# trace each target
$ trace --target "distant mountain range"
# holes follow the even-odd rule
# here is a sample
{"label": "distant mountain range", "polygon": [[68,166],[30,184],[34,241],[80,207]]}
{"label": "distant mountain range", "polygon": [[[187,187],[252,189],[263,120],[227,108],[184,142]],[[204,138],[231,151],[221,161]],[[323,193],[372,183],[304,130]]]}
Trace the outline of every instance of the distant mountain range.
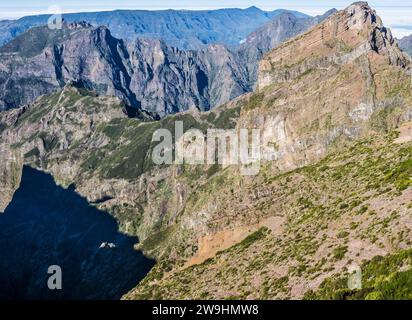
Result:
{"label": "distant mountain range", "polygon": [[398,39],[399,45],[399,47],[406,52],[411,56],[412,56],[412,35],[405,37],[399,40]]}
{"label": "distant mountain range", "polygon": [[[299,18],[308,18],[309,16],[299,12],[280,9],[270,12],[266,12],[254,7],[246,9],[227,9],[204,11],[165,10],[161,11],[127,10],[121,10],[106,12],[84,13],[64,14],[64,20],[69,23],[86,21],[96,27],[104,25],[110,29],[114,37],[129,40],[133,40],[138,37],[164,40],[168,45],[184,49],[197,49],[202,48],[212,43],[220,43],[231,47],[236,46],[252,32],[282,13],[290,13]],[[50,15],[41,15],[37,16],[27,16],[15,21],[0,21],[0,46],[33,27],[47,24]]]}
{"label": "distant mountain range", "polygon": [[[95,27],[87,22],[73,23],[66,22],[62,30],[52,30],[45,26],[35,27],[18,36],[0,48],[0,111],[32,103],[39,96],[52,92],[70,82],[78,83],[103,95],[116,95],[130,106],[155,113],[162,117],[166,115],[195,108],[206,110],[225,103],[247,92],[252,91],[256,83],[258,63],[264,54],[286,40],[305,31],[336,11],[332,10],[320,17],[309,17],[302,14],[280,10],[269,14],[255,8],[245,10],[224,10],[201,12],[182,12],[168,11],[163,14],[192,17],[209,15],[210,23],[217,23],[215,17],[227,13],[221,21],[229,21],[227,15],[231,12],[241,12],[238,22],[248,15],[253,14],[258,17],[274,17],[268,22],[244,38],[243,43],[236,48],[231,48],[229,44],[234,44],[234,35],[239,36],[243,32],[232,32],[231,38],[225,38],[226,45],[218,44],[211,44],[198,50],[184,50],[173,47],[169,41],[154,39],[135,38],[131,40],[122,40],[115,37],[107,27]],[[196,47],[200,43],[187,36],[186,30],[192,29],[189,24],[180,31],[181,25],[173,25],[175,35],[181,35],[179,44],[184,47]],[[214,26],[207,41],[220,40],[213,35],[220,28]],[[112,20],[109,24],[113,26],[114,30],[121,30]],[[69,15],[71,20],[82,15]],[[36,23],[46,18],[38,16]],[[257,20],[249,18],[252,26]],[[162,27],[160,33],[167,35],[168,31],[163,31]],[[109,13],[102,13],[102,17],[108,17]],[[139,12],[128,12],[138,16]],[[199,35],[203,33],[191,30]],[[115,17],[120,12],[113,12]],[[155,12],[149,15],[160,14]]]}

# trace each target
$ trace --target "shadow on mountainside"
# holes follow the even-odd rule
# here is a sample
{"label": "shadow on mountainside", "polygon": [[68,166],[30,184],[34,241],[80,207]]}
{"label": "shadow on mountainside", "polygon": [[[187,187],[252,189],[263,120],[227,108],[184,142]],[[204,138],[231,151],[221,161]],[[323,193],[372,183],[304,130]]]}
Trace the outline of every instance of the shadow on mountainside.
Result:
{"label": "shadow on mountainside", "polygon": [[[142,252],[134,250],[133,246],[139,240],[119,232],[116,220],[107,213],[99,210],[92,206],[71,187],[67,189],[57,186],[51,176],[31,168],[24,167],[21,185],[4,213],[0,215],[0,251],[2,256],[0,260],[0,299],[118,299],[138,284],[154,265],[154,261],[145,257]],[[47,284],[50,276],[47,272],[50,265],[59,265],[62,270],[62,290],[49,290]]]}

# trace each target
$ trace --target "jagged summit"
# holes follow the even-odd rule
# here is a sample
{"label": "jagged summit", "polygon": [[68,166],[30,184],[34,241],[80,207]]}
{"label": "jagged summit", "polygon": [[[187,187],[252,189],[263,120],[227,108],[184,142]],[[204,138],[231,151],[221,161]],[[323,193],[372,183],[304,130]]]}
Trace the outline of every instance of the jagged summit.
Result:
{"label": "jagged summit", "polygon": [[361,35],[369,35],[368,41],[369,40],[373,49],[378,53],[386,47],[394,45],[395,41],[390,30],[385,27],[381,19],[377,14],[375,10],[370,7],[367,2],[356,2],[344,10],[343,18],[346,20],[347,28],[350,30],[357,30],[366,32]]}
{"label": "jagged summit", "polygon": [[2,47],[0,47],[0,54],[16,54],[26,58],[32,58],[39,54],[48,47],[50,47],[67,41],[75,35],[84,32],[91,32],[97,29],[106,28],[102,27],[95,28],[90,24],[86,22],[79,22],[69,23],[63,20],[61,29],[54,29],[46,25],[34,27],[26,32],[18,36]]}
{"label": "jagged summit", "polygon": [[69,29],[78,29],[93,28],[93,25],[85,21],[81,21],[77,22],[67,23],[64,20],[64,26],[68,28]]}
{"label": "jagged summit", "polygon": [[347,63],[355,60],[361,56],[366,55],[380,63],[387,63],[403,67],[407,67],[411,63],[410,58],[400,50],[390,30],[384,26],[382,21],[374,9],[369,6],[367,2],[356,2],[345,9],[337,12],[329,17],[323,22],[315,26],[307,32],[286,42],[266,55],[260,65],[259,87],[263,87],[278,80],[279,72],[271,72],[276,69],[285,71],[285,66],[288,71],[279,78],[284,79],[295,78],[309,69],[315,67],[320,67],[331,62],[338,64]]}

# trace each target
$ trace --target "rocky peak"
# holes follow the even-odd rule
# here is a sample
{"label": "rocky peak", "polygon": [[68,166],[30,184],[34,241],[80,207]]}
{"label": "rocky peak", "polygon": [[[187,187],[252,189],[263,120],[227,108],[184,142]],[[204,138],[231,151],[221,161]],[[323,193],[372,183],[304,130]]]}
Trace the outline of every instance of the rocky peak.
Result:
{"label": "rocky peak", "polygon": [[66,25],[68,29],[73,30],[84,29],[93,28],[93,26],[89,23],[85,21],[79,21],[81,22],[76,22],[70,23]]}
{"label": "rocky peak", "polygon": [[390,30],[385,27],[381,19],[377,14],[375,10],[370,7],[367,2],[356,2],[344,10],[344,11],[349,29],[353,29],[361,31],[364,30],[369,31],[369,39],[372,49],[378,53],[388,47],[394,45],[395,41]]}
{"label": "rocky peak", "polygon": [[377,16],[376,11],[369,6],[368,2],[355,2],[345,9],[344,11],[347,15],[352,25],[357,26],[358,29],[362,29],[364,24],[368,22],[371,24],[373,23],[377,23],[382,26],[382,20]]}
{"label": "rocky peak", "polygon": [[287,42],[270,52],[261,62],[259,76],[259,87],[264,87],[274,82],[289,80],[297,77],[311,69],[328,65],[332,62],[336,64],[344,64],[357,59],[363,55],[365,55],[381,64],[390,64],[406,68],[411,63],[410,58],[400,50],[390,30],[384,26],[382,21],[374,9],[369,6],[367,2],[356,2],[345,9],[337,12],[307,32]]}
{"label": "rocky peak", "polygon": [[261,12],[262,10],[255,6],[250,6],[252,7],[248,7],[246,10],[250,12]]}
{"label": "rocky peak", "polygon": [[[252,128],[258,124],[262,130],[272,130],[279,133],[275,140],[279,149],[278,157],[280,165],[288,169],[324,154],[337,139],[354,139],[362,135],[369,135],[370,129],[385,130],[393,129],[403,121],[410,121],[410,95],[411,91],[410,70],[411,59],[399,49],[390,32],[384,25],[374,10],[363,2],[354,4],[330,17],[303,34],[294,38],[271,51],[260,63],[258,89],[252,101],[258,106],[262,106],[258,112],[254,106],[253,112],[242,114],[239,128]],[[402,104],[402,109],[393,121],[385,119],[380,121],[388,121],[383,125],[376,125],[376,118],[382,117],[379,113],[388,114]],[[289,160],[297,155],[293,161]]]}

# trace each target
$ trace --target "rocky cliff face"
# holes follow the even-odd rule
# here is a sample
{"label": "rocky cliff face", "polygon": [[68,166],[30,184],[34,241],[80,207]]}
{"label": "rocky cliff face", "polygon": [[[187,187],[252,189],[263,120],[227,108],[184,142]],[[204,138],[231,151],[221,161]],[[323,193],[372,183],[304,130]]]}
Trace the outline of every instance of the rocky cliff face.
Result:
{"label": "rocky cliff face", "polygon": [[76,82],[103,95],[115,95],[133,107],[156,113],[161,116],[195,108],[202,110],[208,110],[252,90],[256,82],[258,61],[262,58],[263,54],[287,39],[302,32],[317,22],[320,18],[297,18],[294,14],[286,13],[275,17],[273,21],[249,37],[239,49],[231,50],[220,44],[211,45],[201,51],[183,51],[170,46],[159,40],[148,40],[140,39],[127,43],[113,37],[108,29],[104,27],[94,28],[86,23],[65,24],[63,30],[50,30],[46,27],[33,28],[15,39],[0,49],[0,87],[3,91],[0,95],[0,110],[21,106],[34,101],[38,96],[52,92],[70,82]]}
{"label": "rocky cliff face", "polygon": [[[261,127],[275,127],[278,133],[278,158],[284,158],[285,169],[298,163],[304,164],[324,155],[327,150],[339,137],[355,138],[371,129],[368,124],[375,112],[395,111],[399,102],[397,95],[398,85],[400,93],[409,96],[409,88],[410,58],[399,49],[389,30],[385,28],[376,13],[365,3],[357,3],[339,12],[306,33],[285,43],[267,55],[260,63],[258,84],[261,106],[269,103],[273,106],[268,109],[263,108],[259,114],[262,118]],[[253,111],[248,118],[242,119],[242,126],[250,127],[258,123]],[[393,118],[395,127],[401,119],[409,121],[410,113],[406,110],[403,115],[398,114]],[[409,100],[404,97],[401,103],[408,108]],[[389,73],[395,78],[391,83],[387,83]]]}
{"label": "rocky cliff face", "polygon": [[0,49],[1,63],[0,84],[2,88],[0,107],[4,109],[24,105],[32,102],[41,95],[52,92],[70,81],[84,81],[84,85],[95,88],[99,92],[117,94],[122,98],[135,104],[134,97],[127,85],[130,80],[126,67],[123,63],[128,55],[122,42],[110,36],[110,32],[105,28],[94,29],[89,25],[83,23],[67,25],[61,30],[51,30],[46,27],[39,27],[31,30],[9,43]]}
{"label": "rocky cliff face", "polygon": [[[52,92],[70,82],[76,82],[103,95],[116,95],[131,106],[164,115],[194,108],[205,110],[228,101],[248,91],[247,76],[236,55],[221,45],[214,45],[203,51],[182,51],[168,46],[158,40],[137,40],[128,44],[111,36],[110,31],[103,27],[95,29],[86,24],[70,24],[60,31],[52,31],[44,27],[35,28],[12,41],[0,50],[1,60],[1,76],[0,83],[2,87],[1,106],[3,110],[32,102],[40,95]],[[41,35],[46,39],[37,39]]]}
{"label": "rocky cliff face", "polygon": [[302,17],[298,17],[290,13],[284,13],[276,17],[269,22],[250,34],[242,44],[238,50],[240,56],[247,66],[251,85],[255,86],[258,74],[258,62],[262,59],[265,54],[287,40],[304,32],[324,20],[328,17],[336,12],[336,9],[332,9],[321,16],[317,16],[312,18]]}
{"label": "rocky cliff face", "polygon": [[[186,249],[177,254],[159,253],[163,258],[146,279],[127,298],[211,298],[268,299],[314,297],[308,292],[317,290],[325,280],[376,256],[392,254],[411,247],[411,140],[412,90],[410,78],[410,59],[400,51],[389,30],[384,27],[376,12],[363,2],[358,2],[337,13],[318,26],[282,45],[268,54],[260,64],[258,93],[245,97],[236,128],[260,128],[262,145],[275,144],[276,149],[256,177],[242,177],[237,168],[225,168],[197,189],[187,200],[184,210],[175,222],[185,234]],[[407,282],[378,281],[379,274],[373,273],[365,296],[392,297],[383,287],[407,288]],[[181,241],[169,224],[159,236],[146,239],[147,245],[167,235],[163,245]],[[406,277],[411,268],[403,268],[403,261],[385,274]],[[353,296],[359,293],[344,286],[342,290]],[[194,253],[190,253],[190,245],[195,246]]]}
{"label": "rocky cliff face", "polygon": [[203,51],[183,51],[167,46],[163,42],[155,40],[137,40],[129,45],[130,59],[130,65],[132,70],[130,88],[136,94],[136,98],[140,103],[141,108],[155,112],[162,116],[191,109],[208,110],[215,106],[220,105],[250,90],[247,81],[247,74],[245,68],[240,64],[236,54],[232,52],[222,45],[212,45]]}
{"label": "rocky cliff face", "polygon": [[[260,64],[259,85],[262,88],[271,83],[292,80],[308,70],[311,63],[315,67],[323,63],[328,64],[343,64],[352,62],[364,55],[381,54],[389,63],[405,67],[411,60],[400,51],[389,29],[384,27],[381,20],[373,10],[369,10],[366,1],[351,6],[328,19],[318,27],[301,37],[285,43],[278,49],[269,54]],[[297,51],[292,55],[293,50]]]}

